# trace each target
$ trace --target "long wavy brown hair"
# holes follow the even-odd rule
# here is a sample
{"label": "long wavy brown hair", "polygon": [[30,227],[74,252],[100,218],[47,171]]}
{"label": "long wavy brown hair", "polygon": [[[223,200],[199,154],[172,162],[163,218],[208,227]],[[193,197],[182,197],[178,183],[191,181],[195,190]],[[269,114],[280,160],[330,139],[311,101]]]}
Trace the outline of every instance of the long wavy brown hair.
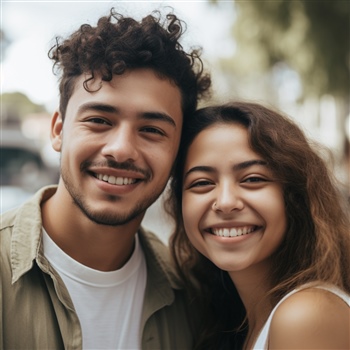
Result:
{"label": "long wavy brown hair", "polygon": [[246,320],[246,312],[233,283],[226,272],[219,269],[192,246],[184,230],[182,215],[182,187],[184,164],[189,146],[200,132],[216,123],[239,123],[248,129],[250,147],[267,162],[283,186],[284,197],[287,220],[287,231],[283,242],[273,257],[271,276],[272,286],[265,297],[270,299],[272,307],[288,292],[303,284],[312,282],[332,284],[350,293],[350,240],[347,204],[332,173],[326,162],[297,125],[287,117],[273,110],[258,104],[246,102],[235,102],[227,104],[204,108],[199,110],[189,119],[185,121],[178,160],[175,166],[166,204],[166,208],[175,220],[175,229],[170,242],[171,251],[179,273],[187,287],[194,302],[198,302],[204,313],[201,332],[195,349],[242,348],[250,325],[242,326]]}

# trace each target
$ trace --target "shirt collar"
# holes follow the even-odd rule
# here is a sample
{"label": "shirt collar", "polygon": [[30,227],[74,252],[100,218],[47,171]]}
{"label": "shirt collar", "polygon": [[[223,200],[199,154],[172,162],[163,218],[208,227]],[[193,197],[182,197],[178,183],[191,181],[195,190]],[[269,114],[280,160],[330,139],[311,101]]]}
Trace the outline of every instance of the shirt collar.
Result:
{"label": "shirt collar", "polygon": [[42,249],[41,244],[42,239],[41,236],[42,223],[41,212],[41,203],[51,197],[55,193],[57,186],[49,186],[41,189],[28,201],[21,206],[17,211],[16,217],[14,223],[11,242],[11,256],[12,278],[12,283],[15,283],[18,279],[32,268],[34,260],[37,259],[42,258],[41,249]]}

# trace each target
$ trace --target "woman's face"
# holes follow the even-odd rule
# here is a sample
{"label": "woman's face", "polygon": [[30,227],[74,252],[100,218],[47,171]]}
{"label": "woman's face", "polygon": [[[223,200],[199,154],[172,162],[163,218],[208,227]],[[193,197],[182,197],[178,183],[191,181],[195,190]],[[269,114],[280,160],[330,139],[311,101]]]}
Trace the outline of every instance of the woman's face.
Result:
{"label": "woman's face", "polygon": [[189,149],[184,170],[183,201],[182,200],[184,225],[188,236],[194,247],[221,269],[233,273],[249,269],[270,269],[269,263],[271,255],[277,250],[283,239],[286,229],[286,218],[282,187],[262,157],[255,153],[248,144],[248,134],[246,128],[236,123],[219,123],[206,129],[197,135]]}

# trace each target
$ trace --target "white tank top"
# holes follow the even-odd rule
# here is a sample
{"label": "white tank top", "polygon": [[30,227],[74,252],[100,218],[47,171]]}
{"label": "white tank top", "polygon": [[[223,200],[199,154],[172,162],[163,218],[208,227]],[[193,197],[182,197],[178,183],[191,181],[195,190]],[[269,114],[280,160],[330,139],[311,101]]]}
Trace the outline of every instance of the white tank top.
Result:
{"label": "white tank top", "polygon": [[83,339],[83,349],[141,349],[141,336],[140,331],[141,317],[147,274],[145,258],[136,233],[135,238],[135,249],[129,260],[121,269],[109,272],[95,270],[81,264],[70,257],[56,245],[43,229],[43,242],[44,254],[50,263],[60,275],[68,290],[81,324]]}
{"label": "white tank top", "polygon": [[[306,286],[294,290],[283,297],[279,302],[274,308],[270,314],[269,317],[261,330],[257,339],[252,349],[267,350],[268,348],[268,339],[269,331],[272,319],[277,309],[282,302],[292,295],[301,290],[307,288]],[[312,288],[318,288],[326,290],[336,295],[342,299],[350,306],[350,296],[346,293],[338,288],[334,286],[312,286]]]}

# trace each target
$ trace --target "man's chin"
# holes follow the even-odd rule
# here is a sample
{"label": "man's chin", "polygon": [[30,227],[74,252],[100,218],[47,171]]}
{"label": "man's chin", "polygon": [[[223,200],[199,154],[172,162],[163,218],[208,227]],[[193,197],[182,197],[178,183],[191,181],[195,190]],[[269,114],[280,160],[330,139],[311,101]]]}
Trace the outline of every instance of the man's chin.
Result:
{"label": "man's chin", "polygon": [[92,222],[99,225],[108,226],[118,226],[125,225],[129,223],[134,220],[141,220],[144,214],[145,210],[139,208],[135,208],[134,210],[127,213],[116,213],[116,211],[109,211],[101,209],[99,210],[92,210],[83,206],[79,203],[75,203],[83,214],[87,218]]}

